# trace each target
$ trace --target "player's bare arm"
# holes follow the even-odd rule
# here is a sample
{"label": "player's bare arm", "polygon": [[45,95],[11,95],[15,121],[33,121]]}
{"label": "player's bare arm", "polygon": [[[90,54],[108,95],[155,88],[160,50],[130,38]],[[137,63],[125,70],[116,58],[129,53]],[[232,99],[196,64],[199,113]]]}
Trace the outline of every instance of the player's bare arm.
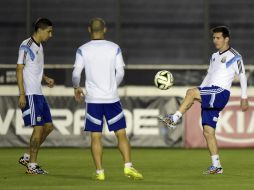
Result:
{"label": "player's bare arm", "polygon": [[20,96],[19,97],[18,104],[20,108],[24,108],[26,104],[25,93],[23,82],[23,73],[24,65],[20,64],[17,64],[16,71],[16,75],[19,91]]}
{"label": "player's bare arm", "polygon": [[54,82],[55,84],[54,79],[50,78],[44,74],[43,77],[43,79],[46,83],[48,87],[53,88],[54,86]]}

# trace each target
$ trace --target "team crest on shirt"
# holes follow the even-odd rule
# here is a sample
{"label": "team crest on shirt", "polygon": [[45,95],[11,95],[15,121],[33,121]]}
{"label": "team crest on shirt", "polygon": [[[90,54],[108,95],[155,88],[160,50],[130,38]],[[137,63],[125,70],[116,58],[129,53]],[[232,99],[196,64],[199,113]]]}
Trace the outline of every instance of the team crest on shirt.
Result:
{"label": "team crest on shirt", "polygon": [[37,122],[40,122],[42,118],[39,116],[36,118]]}
{"label": "team crest on shirt", "polygon": [[223,63],[227,62],[226,61],[226,56],[222,58],[221,61]]}

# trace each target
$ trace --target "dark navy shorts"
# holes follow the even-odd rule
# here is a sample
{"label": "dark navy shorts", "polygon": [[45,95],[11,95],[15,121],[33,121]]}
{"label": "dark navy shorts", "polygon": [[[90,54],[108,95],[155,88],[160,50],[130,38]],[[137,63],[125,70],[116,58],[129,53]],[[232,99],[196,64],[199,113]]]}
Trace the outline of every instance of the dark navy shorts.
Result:
{"label": "dark navy shorts", "polygon": [[202,125],[208,125],[214,128],[216,128],[216,126],[218,119],[220,111],[225,107],[228,101],[230,96],[230,92],[227,90],[217,86],[212,86],[210,87],[200,87],[198,88],[200,92],[201,100],[202,100],[201,104],[202,112],[201,110],[202,121]]}
{"label": "dark navy shorts", "polygon": [[86,116],[85,123],[85,131],[96,132],[102,132],[103,128],[103,116],[104,116],[108,126],[109,131],[116,131],[120,129],[126,128],[126,123],[125,118],[122,107],[120,101],[113,103],[86,103],[86,113],[85,118]]}
{"label": "dark navy shorts", "polygon": [[26,98],[26,104],[25,108],[21,109],[24,122],[25,126],[42,126],[46,123],[52,123],[52,119],[49,107],[47,102],[44,96],[42,95],[27,95]]}

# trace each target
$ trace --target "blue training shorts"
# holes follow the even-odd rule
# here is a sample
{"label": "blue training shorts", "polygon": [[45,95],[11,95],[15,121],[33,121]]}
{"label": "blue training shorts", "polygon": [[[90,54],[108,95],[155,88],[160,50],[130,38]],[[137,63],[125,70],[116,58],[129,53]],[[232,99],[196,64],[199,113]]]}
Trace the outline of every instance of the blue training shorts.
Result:
{"label": "blue training shorts", "polygon": [[201,100],[201,105],[202,111],[201,110],[202,121],[202,125],[208,125],[214,128],[216,128],[216,126],[218,119],[220,111],[225,107],[228,101],[230,96],[230,92],[227,90],[217,86],[213,86],[209,87],[200,87],[198,88],[200,92]]}
{"label": "blue training shorts", "polygon": [[52,123],[52,119],[49,107],[47,102],[44,96],[42,95],[27,95],[26,98],[26,104],[25,108],[21,109],[22,111],[22,115],[24,122],[25,126],[42,126],[46,123]]}
{"label": "blue training shorts", "polygon": [[113,103],[86,103],[86,108],[85,131],[96,132],[102,132],[103,126],[103,116],[104,116],[108,126],[109,131],[116,131],[120,129],[126,128],[126,123],[125,118],[122,107],[120,101]]}

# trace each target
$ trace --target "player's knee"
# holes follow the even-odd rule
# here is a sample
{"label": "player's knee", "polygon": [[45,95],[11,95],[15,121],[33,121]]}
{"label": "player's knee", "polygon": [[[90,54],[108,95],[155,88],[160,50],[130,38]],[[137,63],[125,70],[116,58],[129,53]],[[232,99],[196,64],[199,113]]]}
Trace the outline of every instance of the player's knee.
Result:
{"label": "player's knee", "polygon": [[210,131],[204,130],[203,133],[204,136],[209,139],[210,137],[211,139],[214,135],[214,133]]}
{"label": "player's knee", "polygon": [[186,96],[192,97],[194,99],[200,99],[199,96],[200,98],[199,91],[197,88],[191,88],[193,89],[188,89],[186,93]]}
{"label": "player's knee", "polygon": [[126,133],[125,129],[120,129],[116,131],[115,130],[115,134],[118,138],[121,137],[126,137]]}
{"label": "player's knee", "polygon": [[91,140],[94,141],[100,141],[102,136],[101,133],[93,132],[91,134]]}
{"label": "player's knee", "polygon": [[194,98],[195,94],[195,93],[194,89],[188,89],[186,93],[186,95]]}

